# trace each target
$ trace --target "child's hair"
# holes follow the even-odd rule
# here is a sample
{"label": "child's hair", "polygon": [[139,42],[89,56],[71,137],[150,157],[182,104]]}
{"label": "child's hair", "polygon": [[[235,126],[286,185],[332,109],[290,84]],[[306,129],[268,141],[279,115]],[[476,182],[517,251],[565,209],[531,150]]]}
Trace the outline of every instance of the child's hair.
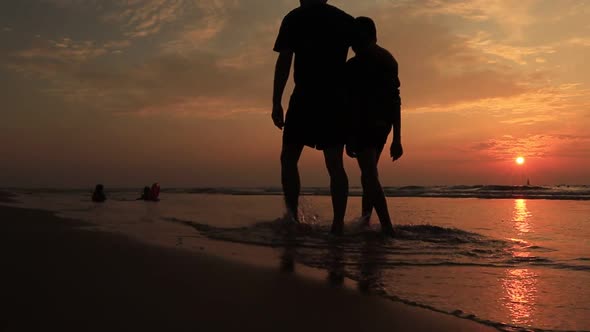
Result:
{"label": "child's hair", "polygon": [[101,184],[97,184],[95,188],[95,191],[100,192],[104,190],[104,186]]}
{"label": "child's hair", "polygon": [[376,26],[374,22],[371,18],[367,17],[357,17],[355,20],[355,32],[358,42],[364,43],[377,42],[377,35]]}

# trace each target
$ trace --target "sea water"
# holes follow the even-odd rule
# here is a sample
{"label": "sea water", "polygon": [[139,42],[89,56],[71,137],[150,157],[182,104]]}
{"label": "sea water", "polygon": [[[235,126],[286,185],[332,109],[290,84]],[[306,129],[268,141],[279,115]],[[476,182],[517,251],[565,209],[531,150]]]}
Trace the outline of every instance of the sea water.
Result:
{"label": "sea water", "polygon": [[[135,193],[123,190],[110,194],[110,200],[104,204],[93,204],[88,193],[76,191],[37,191],[18,191],[18,206],[56,211],[60,216],[85,220],[103,230],[121,232],[149,242],[180,246],[190,250],[203,249],[202,240],[215,241],[219,252],[236,243],[251,248],[262,248],[275,253],[281,267],[299,264],[324,271],[329,282],[339,284],[346,278],[356,282],[359,290],[437,311],[478,321],[506,331],[521,330],[590,331],[590,201],[574,196],[549,199],[508,198],[498,199],[431,197],[389,197],[388,202],[398,234],[393,240],[380,236],[378,222],[375,216],[370,229],[360,228],[354,219],[360,215],[360,197],[351,197],[348,205],[345,235],[340,238],[329,236],[331,205],[329,196],[305,196],[301,198],[302,214],[312,229],[301,233],[285,231],[280,219],[284,211],[281,197],[268,190],[242,191],[195,193],[180,191],[162,193],[160,203],[135,201]],[[242,255],[233,253],[238,260]]]}

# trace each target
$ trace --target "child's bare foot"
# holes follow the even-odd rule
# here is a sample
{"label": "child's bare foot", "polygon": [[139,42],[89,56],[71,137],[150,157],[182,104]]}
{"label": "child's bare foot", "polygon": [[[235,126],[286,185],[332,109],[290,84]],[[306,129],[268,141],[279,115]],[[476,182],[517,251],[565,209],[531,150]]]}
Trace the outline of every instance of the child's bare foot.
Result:
{"label": "child's bare foot", "polygon": [[354,228],[358,230],[365,230],[370,229],[371,226],[370,223],[371,216],[369,215],[365,215],[360,217],[359,217],[354,224]]}

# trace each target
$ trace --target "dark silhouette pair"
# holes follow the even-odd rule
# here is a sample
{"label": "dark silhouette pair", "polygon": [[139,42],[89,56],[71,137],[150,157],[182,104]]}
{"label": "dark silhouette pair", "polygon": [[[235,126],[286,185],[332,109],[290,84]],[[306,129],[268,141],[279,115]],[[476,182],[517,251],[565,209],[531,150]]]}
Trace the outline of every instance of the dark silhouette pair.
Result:
{"label": "dark silhouette pair", "polygon": [[[141,197],[136,200],[153,201],[159,201],[160,186],[158,183],[154,183],[151,188],[148,186],[144,187],[143,193],[142,193]],[[92,202],[102,203],[106,201],[107,199],[104,189],[104,186],[101,184],[97,184],[94,191],[92,195]]]}
{"label": "dark silhouette pair", "polygon": [[[336,235],[342,235],[348,196],[348,179],[343,163],[343,155],[345,146],[348,155],[357,159],[362,174],[361,179],[363,190],[363,216],[368,224],[374,207],[377,213],[384,233],[393,236],[393,229],[387,206],[386,199],[379,180],[377,165],[389,133],[394,130],[394,138],[389,154],[394,161],[403,155],[401,140],[401,101],[399,93],[398,64],[394,57],[386,50],[377,45],[377,34],[375,24],[370,18],[360,17],[356,19],[336,7],[327,4],[327,0],[300,0],[301,6],[290,12],[283,20],[274,48],[279,53],[275,70],[272,119],[275,125],[284,131],[281,158],[281,175],[285,201],[290,220],[298,224],[298,203],[301,185],[298,169],[298,161],[305,146],[322,150],[329,175],[334,217],[331,232]],[[290,99],[286,120],[282,105],[282,98],[293,61],[295,87]],[[347,62],[347,54],[351,46],[356,55]]]}
{"label": "dark silhouette pair", "polygon": [[158,183],[154,183],[151,187],[151,188],[148,186],[144,187],[143,192],[141,195],[142,196],[136,200],[153,201],[159,201],[160,186]]}

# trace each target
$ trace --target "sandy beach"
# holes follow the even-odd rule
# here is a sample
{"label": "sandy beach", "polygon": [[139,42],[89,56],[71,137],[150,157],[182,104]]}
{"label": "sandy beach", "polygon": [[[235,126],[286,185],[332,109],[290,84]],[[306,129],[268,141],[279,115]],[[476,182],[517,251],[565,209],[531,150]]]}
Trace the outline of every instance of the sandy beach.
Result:
{"label": "sandy beach", "polygon": [[1,275],[3,310],[0,326],[2,331],[74,330],[79,331],[133,331],[150,330],[181,331],[197,330],[214,331],[250,330],[263,331],[328,331],[494,331],[495,329],[472,322],[360,293],[352,289],[331,287],[299,275],[282,273],[278,270],[247,266],[202,254],[153,246],[131,240],[125,236],[89,230],[83,222],[58,218],[49,212],[5,207],[0,207],[1,233],[0,243],[3,268]]}

